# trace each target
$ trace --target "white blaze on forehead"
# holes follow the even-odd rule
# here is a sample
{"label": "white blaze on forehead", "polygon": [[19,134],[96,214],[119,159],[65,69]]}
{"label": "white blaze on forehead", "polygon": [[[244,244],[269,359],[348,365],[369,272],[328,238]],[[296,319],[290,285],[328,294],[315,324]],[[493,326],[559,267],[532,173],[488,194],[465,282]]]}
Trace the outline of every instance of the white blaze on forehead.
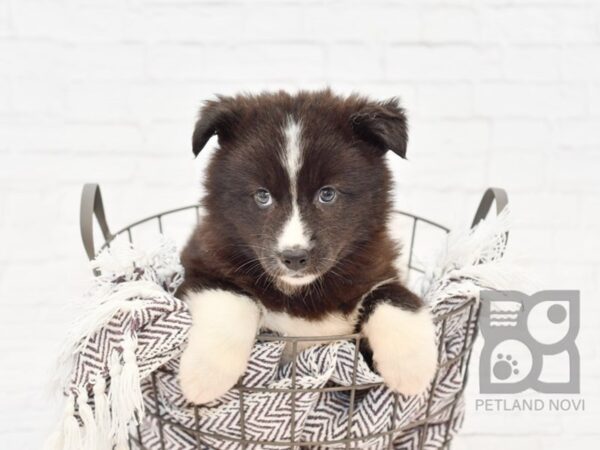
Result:
{"label": "white blaze on forehead", "polygon": [[290,196],[292,203],[292,210],[278,238],[278,249],[281,251],[288,248],[297,247],[305,248],[308,247],[309,239],[306,232],[306,228],[302,220],[298,203],[298,191],[297,186],[298,178],[298,174],[302,164],[302,155],[300,138],[301,136],[301,125],[291,118],[289,118],[285,126],[284,132],[285,140],[285,147],[282,154],[282,163],[288,175],[290,186]]}
{"label": "white blaze on forehead", "polygon": [[287,171],[291,181],[294,181],[290,185],[292,190],[292,194],[297,194],[297,177],[301,164],[301,156],[300,139],[301,129],[300,124],[295,121],[291,118],[288,118],[288,121],[284,130],[285,138],[285,147],[283,155],[283,164]]}

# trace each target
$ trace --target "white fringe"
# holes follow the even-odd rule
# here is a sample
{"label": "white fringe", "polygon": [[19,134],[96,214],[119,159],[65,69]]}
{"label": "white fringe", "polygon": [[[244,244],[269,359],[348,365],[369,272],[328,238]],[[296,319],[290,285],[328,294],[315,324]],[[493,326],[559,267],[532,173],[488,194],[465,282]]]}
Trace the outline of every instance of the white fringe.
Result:
{"label": "white fringe", "polygon": [[[144,415],[144,406],[140,383],[139,368],[137,364],[135,352],[137,345],[135,338],[128,332],[123,340],[123,352],[120,354],[116,351],[111,354],[109,365],[111,383],[109,395],[106,395],[106,382],[101,374],[97,375],[94,386],[94,397],[95,415],[88,403],[89,398],[87,392],[84,388],[79,388],[76,401],[72,394],[67,398],[65,412],[61,427],[48,438],[44,448],[48,450],[74,450],[91,449],[96,450],[129,449],[128,441],[129,425],[138,422]],[[75,403],[78,407],[78,414],[84,424],[81,428],[75,416]]]}
{"label": "white fringe", "polygon": [[[119,356],[116,351],[111,355],[110,366],[111,385],[109,394],[110,404],[112,408],[112,420],[111,433],[117,446],[127,446],[129,431],[129,425],[141,419],[144,413],[144,408],[139,376],[139,369],[136,362],[135,351],[137,343],[134,337],[127,335],[123,341],[123,353]],[[121,356],[124,362],[121,365]]]}
{"label": "white fringe", "polygon": [[124,415],[120,413],[123,409],[122,406],[117,404],[116,402],[119,397],[122,365],[120,361],[120,354],[116,351],[113,352],[109,358],[109,372],[110,376],[109,403],[111,406],[111,424],[110,435],[115,437],[113,441],[118,439],[117,436],[123,433],[123,429],[127,430],[127,423],[123,424]]}
{"label": "white fringe", "polygon": [[106,383],[104,378],[100,373],[96,378],[93,389],[95,406],[95,425],[97,433],[97,440],[96,445],[98,450],[112,450],[112,444],[110,436],[111,426],[111,417],[108,397],[106,393]]}
{"label": "white fringe", "polygon": [[144,406],[140,382],[139,368],[137,364],[135,351],[137,347],[137,337],[131,334],[127,334],[124,339],[123,344],[123,355],[124,364],[121,373],[120,393],[123,403],[127,405],[129,409],[127,411],[132,419],[139,420],[143,417],[144,411]]}
{"label": "white fringe", "polygon": [[110,322],[114,317],[120,313],[140,311],[146,300],[142,299],[154,298],[158,299],[168,295],[159,285],[146,281],[133,281],[118,284],[110,295],[105,297],[101,295],[95,299],[86,299],[89,303],[87,314],[83,314],[81,318],[73,324],[63,344],[57,363],[54,382],[54,389],[64,390],[70,381],[70,377],[74,362],[74,356],[86,346],[94,333]]}
{"label": "white fringe", "polygon": [[515,263],[508,260],[505,254],[506,248],[506,237],[512,222],[508,206],[498,216],[491,214],[472,229],[449,232],[446,245],[439,254],[435,264],[427,270],[421,285],[421,291],[424,298],[428,298],[434,282],[444,278],[459,277],[470,278],[483,288],[498,289],[525,289],[530,283]]}
{"label": "white fringe", "polygon": [[80,427],[78,422],[74,414],[74,408],[75,400],[73,395],[70,395],[67,400],[63,429],[62,450],[80,450],[84,448],[83,445]]}
{"label": "white fringe", "polygon": [[82,434],[83,448],[96,448],[97,436],[97,430],[93,412],[88,403],[89,398],[86,389],[81,386],[78,390],[77,400],[78,412],[83,423]]}

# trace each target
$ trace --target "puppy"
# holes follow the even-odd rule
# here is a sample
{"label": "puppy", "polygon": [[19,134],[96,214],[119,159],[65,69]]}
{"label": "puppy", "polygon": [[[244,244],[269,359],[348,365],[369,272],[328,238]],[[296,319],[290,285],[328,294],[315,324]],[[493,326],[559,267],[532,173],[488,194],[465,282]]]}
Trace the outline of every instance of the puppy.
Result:
{"label": "puppy", "polygon": [[384,156],[389,149],[404,159],[407,145],[407,120],[396,99],[380,102],[358,96],[340,97],[328,90],[291,95],[283,92],[223,97],[204,103],[193,134],[193,152],[197,156],[212,136],[217,135],[219,145],[207,168],[205,205],[206,215],[181,253],[186,275],[177,295],[188,302],[194,322],[181,360],[180,383],[187,400],[199,404],[214,400],[233,387],[245,369],[258,330],[266,329],[290,336],[324,336],[362,332],[372,352],[373,363],[389,388],[406,395],[419,393],[428,386],[436,370],[437,353],[433,323],[421,300],[400,282],[394,264],[399,251],[386,230],[391,206],[391,178]]}

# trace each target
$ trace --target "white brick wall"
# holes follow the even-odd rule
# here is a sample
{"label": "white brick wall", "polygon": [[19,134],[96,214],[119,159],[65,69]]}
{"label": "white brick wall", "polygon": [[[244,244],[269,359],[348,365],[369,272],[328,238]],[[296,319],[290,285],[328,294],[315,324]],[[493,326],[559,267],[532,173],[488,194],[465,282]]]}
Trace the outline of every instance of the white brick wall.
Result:
{"label": "white brick wall", "polygon": [[[269,88],[313,88],[329,85],[341,92],[357,91],[378,96],[400,95],[408,109],[413,130],[408,162],[392,161],[399,178],[399,201],[403,207],[450,224],[468,222],[484,187],[498,184],[510,192],[516,222],[510,244],[543,288],[581,288],[584,313],[579,341],[583,359],[582,389],[588,411],[578,414],[525,413],[517,414],[474,413],[472,400],[464,432],[454,446],[459,449],[530,449],[597,448],[599,440],[600,308],[597,298],[600,275],[600,73],[600,2],[589,0],[529,0],[323,1],[286,1],[87,0],[0,0],[0,299],[3,308],[0,317],[0,449],[38,449],[53,419],[53,406],[44,395],[50,365],[71,314],[65,305],[80,294],[87,271],[76,224],[81,183],[95,180],[103,185],[110,223],[117,227],[142,215],[195,200],[199,162],[193,163],[189,143],[193,120],[200,101],[214,93]],[[477,382],[470,383],[469,399],[476,394]]]}

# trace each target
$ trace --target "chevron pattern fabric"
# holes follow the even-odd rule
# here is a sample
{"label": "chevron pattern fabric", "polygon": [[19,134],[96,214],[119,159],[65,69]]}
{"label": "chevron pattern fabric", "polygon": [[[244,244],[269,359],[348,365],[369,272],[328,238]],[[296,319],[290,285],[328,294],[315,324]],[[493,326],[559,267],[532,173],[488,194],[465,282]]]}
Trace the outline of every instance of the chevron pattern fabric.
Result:
{"label": "chevron pattern fabric", "polygon": [[[482,258],[476,254],[464,268],[446,255],[444,264],[424,278],[421,293],[436,320],[440,358],[437,376],[428,390],[420,395],[407,397],[391,392],[364,359],[353,339],[312,346],[304,350],[291,362],[281,363],[286,343],[275,336],[257,339],[246,371],[237,387],[211,403],[197,407],[186,402],[177,379],[179,359],[192,321],[187,306],[172,295],[183,279],[176,246],[165,241],[155,252],[145,253],[130,247],[125,251],[112,250],[101,254],[94,263],[101,273],[87,297],[88,311],[78,328],[72,333],[63,358],[68,374],[62,387],[68,398],[65,418],[50,449],[94,448],[103,450],[127,448],[127,438],[132,447],[146,450],[239,449],[275,449],[290,448],[443,449],[461,427],[464,411],[463,392],[471,345],[476,335],[479,288],[476,266]],[[500,252],[486,261],[487,288],[495,261],[502,258]],[[482,248],[488,249],[496,246],[497,229],[493,229]]]}
{"label": "chevron pattern fabric", "polygon": [[[355,371],[355,343],[344,341],[311,347],[299,353],[295,363],[279,364],[285,346],[283,342],[256,342],[247,369],[240,383],[243,387],[244,430],[241,426],[241,393],[237,388],[210,404],[197,408],[185,402],[177,381],[177,357],[157,370],[142,386],[147,403],[148,418],[140,424],[141,449],[161,449],[161,437],[167,449],[242,449],[241,440],[255,444],[245,448],[268,449],[292,448],[281,444],[295,442],[310,449],[346,448],[345,438],[352,438],[352,448],[380,449],[388,448],[390,437],[394,440],[393,449],[418,449],[422,438],[426,449],[441,448],[460,428],[464,410],[461,396],[466,365],[461,356],[466,340],[471,341],[475,331],[475,314],[469,315],[469,307],[446,319],[444,336],[438,335],[442,344],[441,367],[436,385],[422,395],[409,397],[397,396],[381,383],[381,377],[370,369],[359,352]],[[433,308],[434,315],[441,317],[466,305],[476,304],[471,285],[464,291],[470,295],[443,296],[444,289],[456,292],[465,280],[446,280],[430,292],[439,293]],[[428,424],[412,428],[413,424],[438,411]],[[293,412],[291,393],[294,369],[296,393]],[[354,408],[350,407],[352,385],[359,386],[355,394]],[[163,421],[161,434],[157,418]],[[389,433],[392,429],[409,431]],[[292,417],[294,424],[294,436],[292,436]],[[443,365],[455,359],[455,364]]]}

